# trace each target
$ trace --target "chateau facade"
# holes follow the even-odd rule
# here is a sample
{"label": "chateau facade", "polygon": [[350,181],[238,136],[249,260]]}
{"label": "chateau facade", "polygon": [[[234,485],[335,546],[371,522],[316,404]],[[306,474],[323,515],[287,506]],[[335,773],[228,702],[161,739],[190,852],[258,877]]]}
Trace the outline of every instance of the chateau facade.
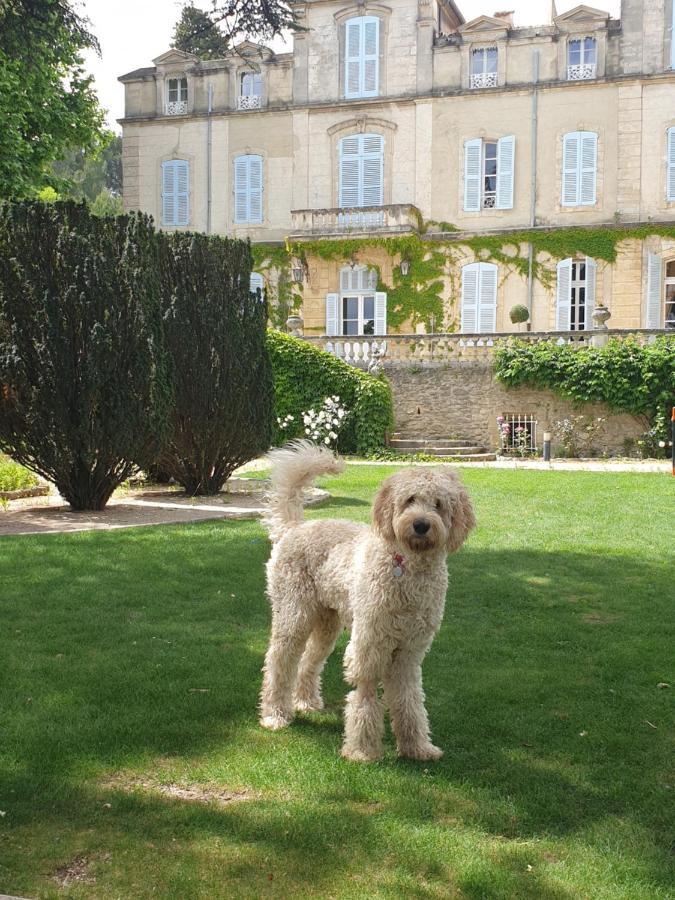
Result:
{"label": "chateau facade", "polygon": [[124,205],[152,214],[161,227],[251,238],[258,264],[252,285],[266,287],[272,304],[282,301],[303,319],[304,335],[350,336],[424,332],[503,333],[516,331],[510,316],[514,306],[526,307],[531,331],[566,332],[591,330],[593,309],[603,304],[611,312],[611,329],[675,329],[675,0],[623,0],[620,20],[585,4],[559,15],[553,2],[549,25],[517,28],[510,13],[487,14],[467,23],[454,0],[307,0],[295,4],[303,30],[294,35],[292,52],[278,54],[246,41],[221,60],[207,61],[170,49],[150,66],[120,77],[126,92],[124,127]]}

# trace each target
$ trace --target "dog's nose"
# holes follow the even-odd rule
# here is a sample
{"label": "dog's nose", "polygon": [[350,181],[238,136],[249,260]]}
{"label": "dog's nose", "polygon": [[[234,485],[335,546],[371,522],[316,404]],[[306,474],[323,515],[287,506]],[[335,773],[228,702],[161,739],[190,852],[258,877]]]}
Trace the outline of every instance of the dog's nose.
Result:
{"label": "dog's nose", "polygon": [[430,525],[426,520],[422,519],[418,519],[413,522],[413,527],[416,534],[421,535],[425,535],[429,531]]}

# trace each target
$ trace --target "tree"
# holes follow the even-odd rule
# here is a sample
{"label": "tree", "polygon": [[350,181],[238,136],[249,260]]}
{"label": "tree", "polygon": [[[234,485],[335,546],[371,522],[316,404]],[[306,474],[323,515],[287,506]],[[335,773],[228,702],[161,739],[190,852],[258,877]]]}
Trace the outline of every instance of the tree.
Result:
{"label": "tree", "polygon": [[70,199],[80,202],[84,199],[91,204],[104,192],[113,199],[122,195],[122,138],[111,131],[103,132],[100,146],[92,151],[82,147],[72,148],[61,158],[52,164],[53,183],[62,199]]}
{"label": "tree", "polygon": [[98,47],[96,40],[87,30],[85,24],[73,11],[67,0],[0,0],[0,165],[0,198],[32,197],[41,187],[51,184],[50,164],[71,148],[82,147],[86,151],[96,148],[100,143],[103,114],[92,86],[92,78],[84,74],[82,50]]}
{"label": "tree", "polygon": [[221,26],[229,45],[234,44],[237,37],[248,36],[269,40],[288,30],[302,30],[295,13],[293,0],[228,0],[224,3],[219,0],[213,0],[213,9],[208,14],[211,23]]}
{"label": "tree", "polygon": [[157,237],[149,217],[140,214],[111,218],[94,218],[84,204],[26,202],[0,204],[0,448],[22,464],[52,482],[75,510],[103,509],[115,488],[135,470],[137,463],[155,458],[163,438],[169,399],[162,340],[157,267]]}
{"label": "tree", "polygon": [[195,55],[204,60],[223,58],[227,51],[228,46],[227,39],[217,24],[212,21],[208,14],[190,3],[186,3],[182,9],[180,18],[175,27],[172,44],[173,47]]}
{"label": "tree", "polygon": [[167,443],[157,461],[159,469],[179,482],[191,496],[216,494],[235,468],[268,449],[272,439],[273,391],[271,368],[266,342],[267,307],[263,299],[249,292],[251,264],[250,246],[244,242],[194,234],[160,233],[160,265],[162,300],[164,308],[165,338],[169,361],[172,402]]}

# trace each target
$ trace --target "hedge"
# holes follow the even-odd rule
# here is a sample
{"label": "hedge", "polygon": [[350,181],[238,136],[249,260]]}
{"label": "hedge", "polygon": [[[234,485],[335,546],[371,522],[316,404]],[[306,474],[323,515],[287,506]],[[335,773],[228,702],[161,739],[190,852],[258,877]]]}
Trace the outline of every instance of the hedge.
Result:
{"label": "hedge", "polygon": [[[301,412],[319,407],[327,396],[338,395],[350,415],[339,436],[338,449],[344,452],[366,456],[376,452],[384,446],[386,433],[393,425],[393,408],[390,384],[384,376],[375,377],[342,361],[309,343],[271,329],[268,333],[268,345],[274,378],[276,401],[276,416],[283,419],[288,413],[298,417]],[[284,442],[290,435],[277,428],[275,443]]]}

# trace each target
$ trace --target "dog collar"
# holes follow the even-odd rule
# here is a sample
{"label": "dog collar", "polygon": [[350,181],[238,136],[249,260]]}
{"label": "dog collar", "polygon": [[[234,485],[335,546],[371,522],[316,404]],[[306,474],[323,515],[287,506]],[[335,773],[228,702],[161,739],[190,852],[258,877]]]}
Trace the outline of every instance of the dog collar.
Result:
{"label": "dog collar", "polygon": [[400,554],[394,554],[392,559],[393,567],[394,565],[393,572],[394,577],[398,578],[402,577],[405,571],[405,566],[406,562],[404,557]]}

